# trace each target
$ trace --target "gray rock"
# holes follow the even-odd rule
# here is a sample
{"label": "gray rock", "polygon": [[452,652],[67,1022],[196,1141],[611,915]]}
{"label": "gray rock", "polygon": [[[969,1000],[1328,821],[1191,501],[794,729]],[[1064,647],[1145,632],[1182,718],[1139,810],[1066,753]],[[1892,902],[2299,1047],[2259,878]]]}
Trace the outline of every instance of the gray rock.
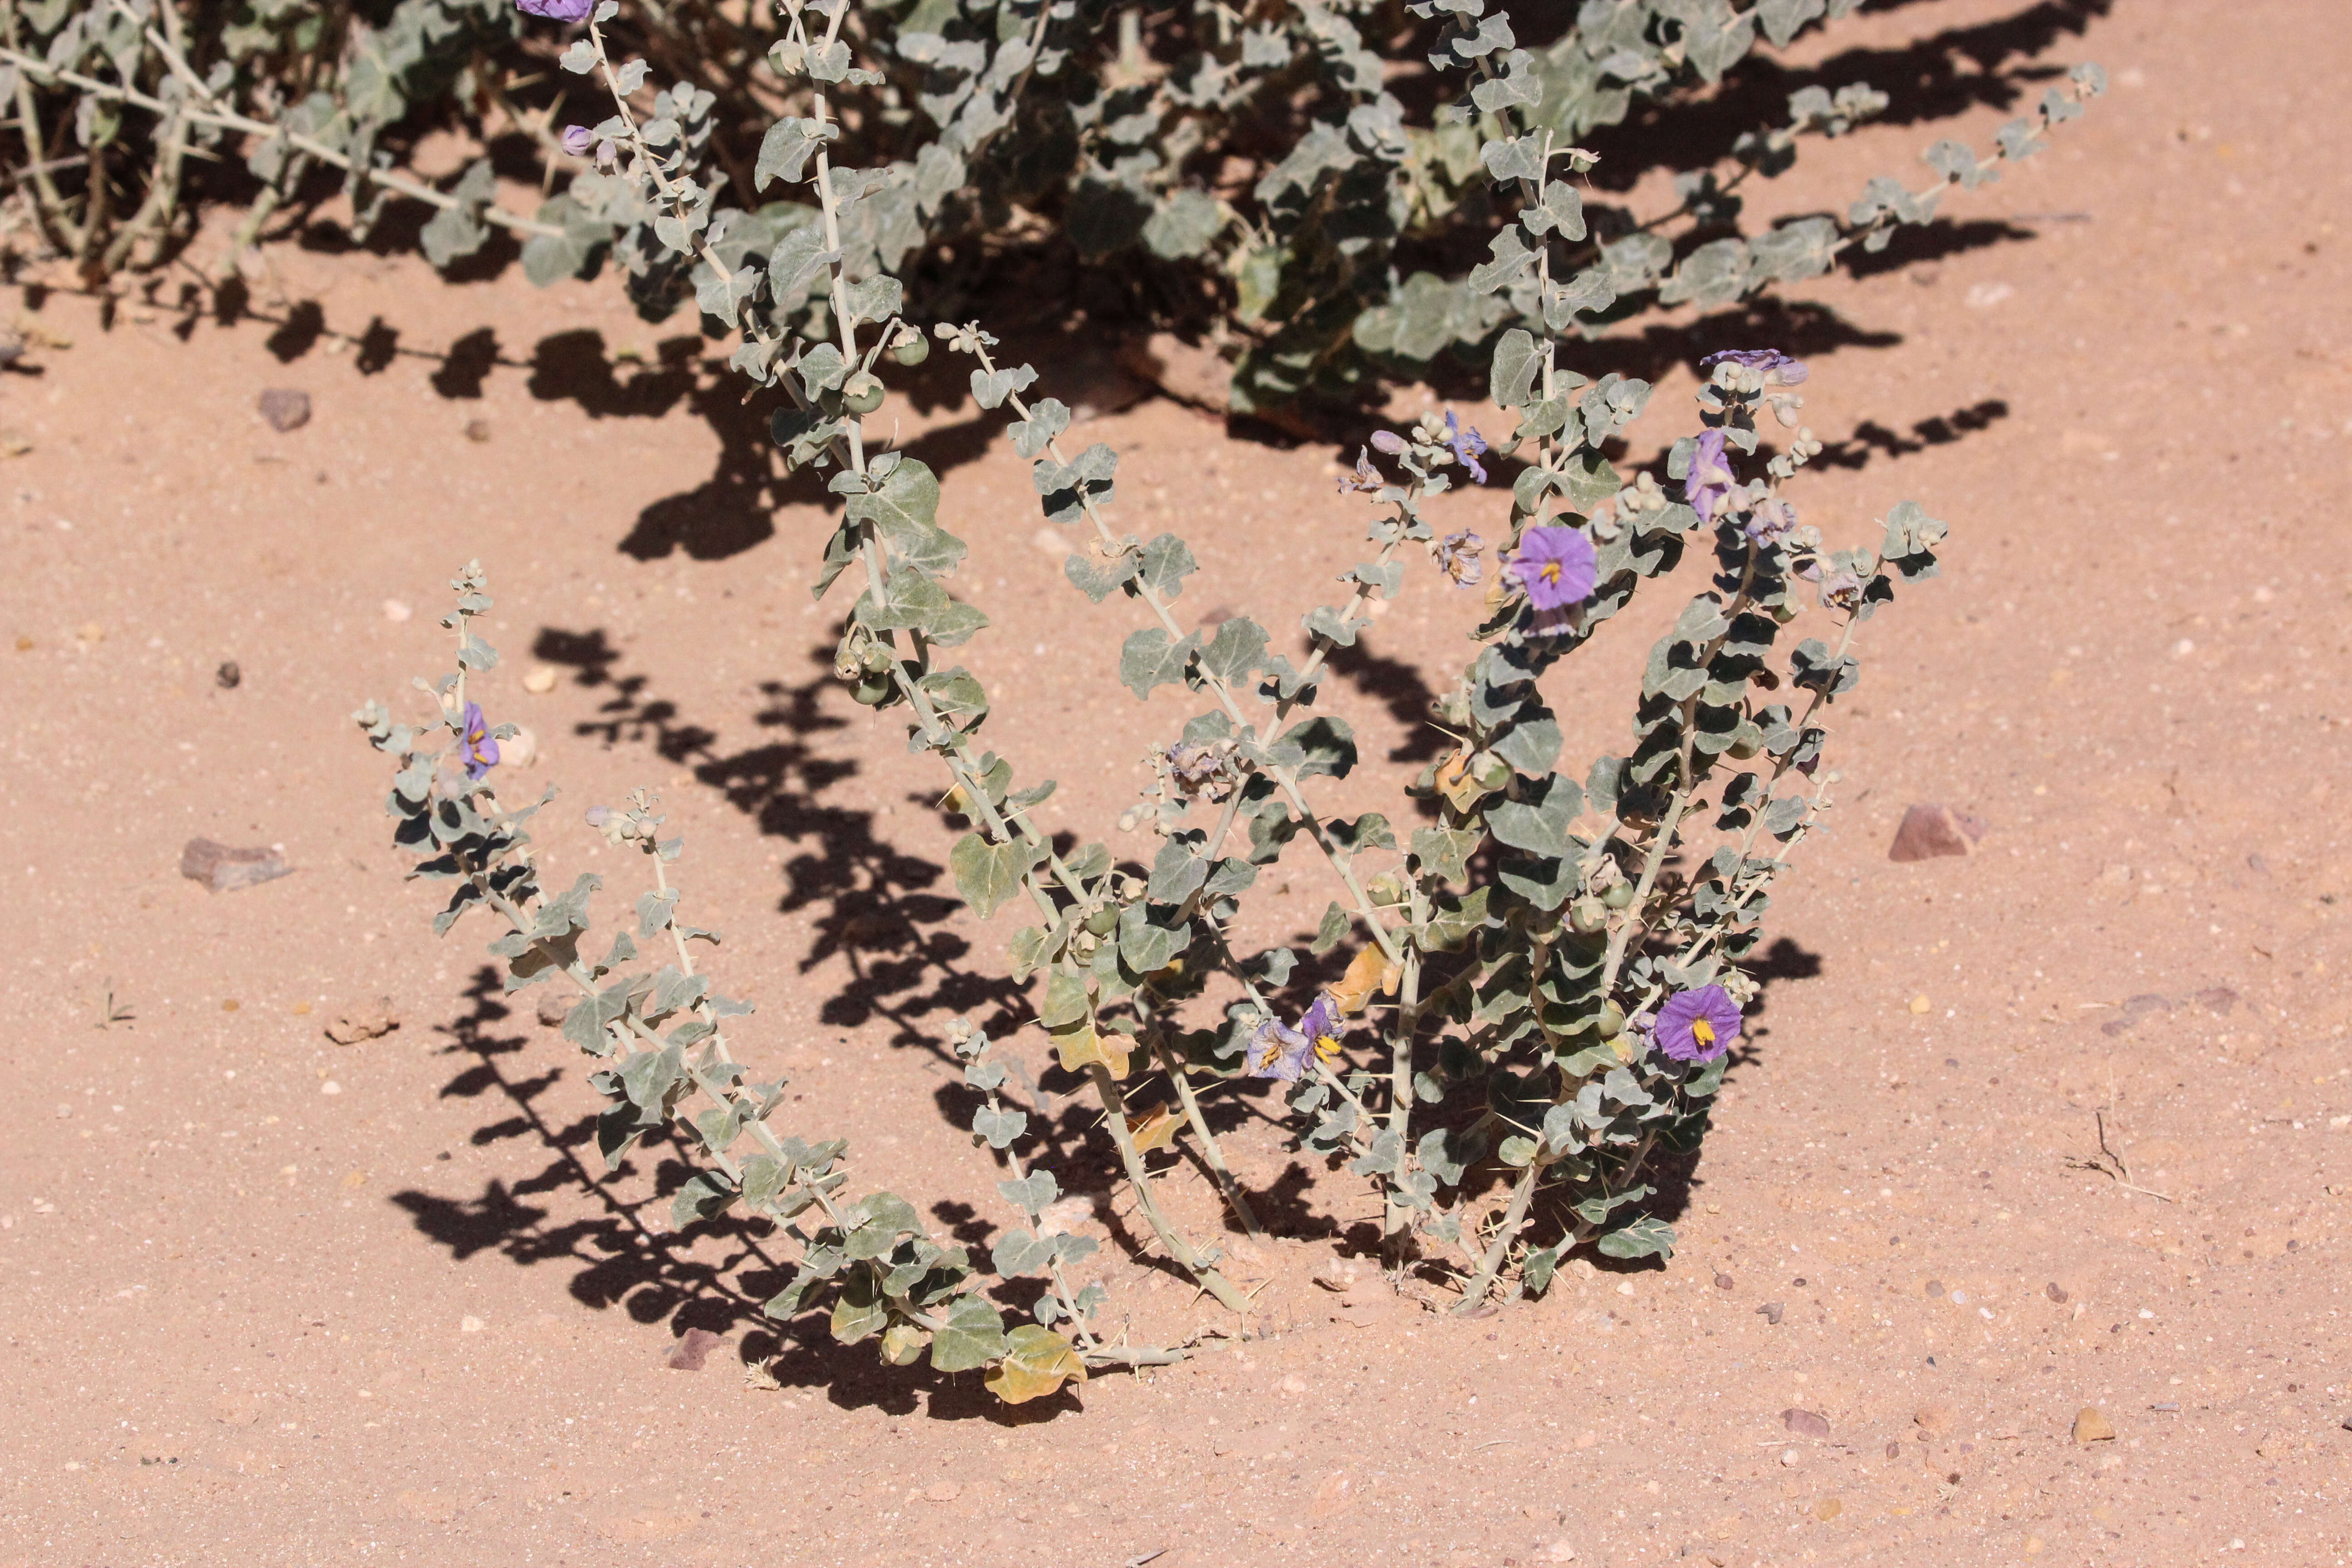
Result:
{"label": "gray rock", "polygon": [[1824,1416],[1815,1412],[1792,1407],[1782,1412],[1784,1426],[1794,1434],[1817,1439],[1828,1439],[1831,1432],[1830,1425]]}
{"label": "gray rock", "polygon": [[190,839],[183,850],[181,875],[202,883],[214,892],[234,890],[288,875],[293,869],[277,851],[268,847],[235,848],[201,837]]}
{"label": "gray rock", "polygon": [[260,393],[257,410],[273,429],[280,433],[290,432],[307,424],[311,416],[311,399],[306,392],[293,389],[271,388]]}

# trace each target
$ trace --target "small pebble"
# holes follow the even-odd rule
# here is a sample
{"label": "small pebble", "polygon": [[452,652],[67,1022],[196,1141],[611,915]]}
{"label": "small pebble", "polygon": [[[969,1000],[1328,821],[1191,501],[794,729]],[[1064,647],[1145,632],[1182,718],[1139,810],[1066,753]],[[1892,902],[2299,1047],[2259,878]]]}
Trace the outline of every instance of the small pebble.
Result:
{"label": "small pebble", "polygon": [[2077,1414],[2073,1426],[2073,1439],[2078,1444],[2114,1440],[2117,1434],[2110,1420],[2097,1407],[2083,1407]]}
{"label": "small pebble", "polygon": [[258,411],[273,429],[280,433],[290,432],[307,424],[311,416],[311,401],[307,392],[292,389],[274,388],[262,391],[258,400]]}
{"label": "small pebble", "polygon": [[1616,1292],[1621,1295],[1630,1297],[1635,1294],[1635,1289],[1633,1283],[1629,1280],[1620,1282],[1616,1289]]}
{"label": "small pebble", "polygon": [[1780,1458],[1780,1463],[1785,1467],[1795,1467],[1800,1461],[1800,1453],[1795,1449],[1791,1448],[1784,1451]]}
{"label": "small pebble", "polygon": [[1975,842],[1984,837],[1985,824],[1979,818],[1952,811],[1940,805],[1929,803],[1909,805],[1888,851],[1888,859],[1897,862],[1915,862],[1936,858],[1970,855]]}
{"label": "small pebble", "polygon": [[241,668],[236,661],[231,660],[219,665],[215,672],[215,684],[223,689],[236,689],[241,683]]}
{"label": "small pebble", "polygon": [[1915,995],[1908,1005],[1908,1011],[1914,1015],[1924,1016],[1931,1010],[1932,1005],[1928,997],[1924,994]]}
{"label": "small pebble", "polygon": [[1899,1440],[1889,1439],[1886,1444],[1885,1449],[1885,1458],[1891,1460],[1898,1459],[1903,1452]]}
{"label": "small pebble", "polygon": [[491,438],[491,428],[486,420],[477,418],[468,421],[464,427],[464,434],[468,440],[477,444],[486,443]]}
{"label": "small pebble", "polygon": [[1306,1392],[1307,1384],[1303,1379],[1296,1374],[1290,1374],[1284,1377],[1280,1385],[1283,1392],[1293,1394],[1298,1394]]}
{"label": "small pebble", "polygon": [[554,667],[540,665],[533,668],[524,675],[521,684],[526,691],[535,694],[544,694],[552,690],[560,679]]}
{"label": "small pebble", "polygon": [[467,1315],[461,1318],[460,1331],[466,1333],[481,1332],[485,1326],[483,1321],[475,1316]]}
{"label": "small pebble", "polygon": [[1946,1294],[1946,1289],[1939,1280],[1930,1279],[1925,1285],[1925,1295],[1931,1300],[1942,1300]]}
{"label": "small pebble", "polygon": [[190,839],[184,847],[180,869],[184,878],[198,881],[214,892],[235,890],[289,875],[292,868],[275,848],[235,848],[201,837]]}
{"label": "small pebble", "polygon": [[382,605],[382,614],[388,622],[394,624],[403,624],[409,620],[414,611],[405,602],[392,598],[386,598]]}
{"label": "small pebble", "polygon": [[701,1371],[711,1352],[724,1342],[722,1336],[703,1328],[688,1328],[665,1359],[665,1365],[675,1370]]}
{"label": "small pebble", "polygon": [[499,742],[501,765],[513,768],[528,768],[539,760],[540,751],[536,734],[526,726],[517,726],[515,734]]}
{"label": "small pebble", "polygon": [[1766,1317],[1769,1324],[1778,1325],[1782,1321],[1785,1310],[1785,1303],[1778,1302],[1769,1302],[1756,1309],[1756,1313]]}
{"label": "small pebble", "polygon": [[2069,1293],[2057,1282],[2053,1281],[2045,1285],[2045,1296],[2053,1302],[2063,1304],[2069,1300]]}
{"label": "small pebble", "polygon": [[1931,1406],[1918,1408],[1913,1418],[1916,1425],[1924,1431],[1931,1434],[1939,1433],[1949,1429],[1951,1423],[1950,1412],[1943,1406]]}
{"label": "small pebble", "polygon": [[1820,1439],[1828,1439],[1831,1432],[1830,1425],[1824,1416],[1815,1412],[1792,1407],[1782,1412],[1783,1426],[1795,1435]]}
{"label": "small pebble", "polygon": [[926,1500],[936,1502],[947,1502],[955,1500],[961,1494],[961,1486],[952,1480],[940,1480],[923,1489],[922,1495]]}
{"label": "small pebble", "polygon": [[1713,1278],[1713,1282],[1716,1288],[1726,1291],[1732,1289],[1735,1284],[1733,1277],[1727,1273],[1717,1271]]}
{"label": "small pebble", "polygon": [[320,1087],[320,1092],[324,1095],[332,1096],[340,1095],[342,1091],[342,1086],[335,1080],[330,1079],[322,1082]]}

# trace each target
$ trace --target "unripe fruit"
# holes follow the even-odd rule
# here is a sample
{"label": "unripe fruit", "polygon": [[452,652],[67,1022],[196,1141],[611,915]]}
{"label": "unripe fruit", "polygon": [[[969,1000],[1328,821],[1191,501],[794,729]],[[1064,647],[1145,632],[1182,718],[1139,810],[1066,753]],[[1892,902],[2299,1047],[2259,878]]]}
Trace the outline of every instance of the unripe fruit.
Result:
{"label": "unripe fruit", "polygon": [[878,409],[884,400],[884,388],[879,380],[867,373],[860,373],[851,377],[845,384],[842,393],[843,406],[850,413],[860,416],[869,415]]}
{"label": "unripe fruit", "polygon": [[1622,1032],[1625,1023],[1625,1016],[1622,1008],[1613,1002],[1603,1005],[1595,1026],[1595,1031],[1604,1040],[1614,1038]]}
{"label": "unripe fruit", "polygon": [[1631,883],[1618,882],[1606,889],[1601,895],[1602,903],[1610,910],[1622,910],[1631,906],[1634,897],[1634,889]]}
{"label": "unripe fruit", "polygon": [[889,352],[892,359],[898,364],[910,367],[921,364],[927,359],[931,348],[928,339],[918,333],[901,337]]}
{"label": "unripe fruit", "polygon": [[1096,936],[1106,936],[1111,932],[1118,921],[1120,911],[1117,905],[1104,904],[1089,913],[1084,922],[1085,929]]}
{"label": "unripe fruit", "polygon": [[1606,906],[1599,900],[1588,897],[1576,900],[1570,908],[1570,925],[1575,931],[1584,934],[1593,934],[1605,929],[1608,922],[1608,911]]}

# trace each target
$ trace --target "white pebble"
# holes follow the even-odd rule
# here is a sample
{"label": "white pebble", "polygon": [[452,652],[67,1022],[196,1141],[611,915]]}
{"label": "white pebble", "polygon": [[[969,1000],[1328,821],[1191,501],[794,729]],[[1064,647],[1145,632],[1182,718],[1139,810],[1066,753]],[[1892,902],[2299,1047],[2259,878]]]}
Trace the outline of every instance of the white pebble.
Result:
{"label": "white pebble", "polygon": [[389,598],[383,601],[382,613],[386,620],[394,624],[402,624],[409,620],[413,614],[411,607],[404,602],[396,599]]}
{"label": "white pebble", "polygon": [[1800,1456],[1797,1450],[1792,1448],[1784,1451],[1780,1458],[1780,1463],[1785,1467],[1795,1467],[1800,1461]]}
{"label": "white pebble", "polygon": [[461,1332],[471,1333],[481,1331],[485,1326],[483,1321],[475,1316],[467,1315],[461,1318],[460,1329]]}
{"label": "white pebble", "polygon": [[342,1091],[342,1086],[336,1080],[329,1079],[321,1083],[320,1087],[320,1093],[330,1096],[340,1095]]}
{"label": "white pebble", "polygon": [[539,744],[534,732],[527,727],[518,726],[514,735],[499,742],[501,764],[520,768],[530,767],[539,758]]}
{"label": "white pebble", "polygon": [[522,685],[527,691],[535,694],[544,694],[552,690],[558,682],[558,673],[551,666],[541,665],[532,668],[523,677]]}

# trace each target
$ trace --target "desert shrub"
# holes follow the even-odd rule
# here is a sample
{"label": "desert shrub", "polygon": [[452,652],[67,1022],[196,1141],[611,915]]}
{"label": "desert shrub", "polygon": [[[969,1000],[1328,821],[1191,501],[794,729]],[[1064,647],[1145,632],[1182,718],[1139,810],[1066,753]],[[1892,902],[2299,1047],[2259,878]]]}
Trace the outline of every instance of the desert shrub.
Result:
{"label": "desert shrub", "polygon": [[[1720,351],[1659,473],[1613,461],[1650,386],[1569,370],[1566,345],[1643,299],[1713,300],[1819,270],[2026,155],[2099,84],[2087,67],[1985,155],[1939,141],[1923,189],[1876,179],[1849,212],[1679,246],[1652,223],[1601,240],[1580,195],[1578,134],[1689,74],[1712,80],[1763,32],[1778,40],[1824,12],[1823,0],[1591,0],[1552,45],[1528,49],[1478,0],[1178,16],[924,0],[909,10],[803,3],[677,37],[691,7],[662,12],[662,50],[717,38],[706,73],[764,72],[727,100],[692,78],[656,91],[605,0],[561,50],[562,68],[604,93],[594,121],[566,135],[588,166],[532,218],[524,263],[542,276],[612,262],[652,309],[684,293],[740,338],[736,365],[779,395],[772,432],[790,463],[818,474],[841,508],[810,562],[813,593],[841,609],[837,676],[944,769],[948,807],[969,822],[950,868],[975,914],[1016,913],[1008,962],[1064,1070],[1090,1084],[1154,1244],[1227,1309],[1243,1305],[1210,1243],[1181,1233],[1155,1202],[1149,1156],[1191,1137],[1240,1227],[1259,1228],[1200,1101],[1241,1079],[1276,1084],[1297,1142],[1381,1193],[1386,1265],[1454,1291],[1459,1307],[1542,1289],[1572,1248],[1629,1259],[1670,1254],[1675,1233],[1649,1205],[1654,1161],[1696,1149],[1743,1020],[1771,887],[1832,802],[1823,714],[1860,679],[1857,633],[1904,586],[1934,576],[1944,526],[1906,500],[1866,547],[1832,548],[1788,493],[1822,445],[1801,421],[1805,364],[1767,345]],[[479,681],[498,662],[472,624],[490,605],[478,565],[453,580],[455,660],[412,725],[373,704],[357,717],[396,769],[388,806],[417,874],[450,885],[437,930],[480,910],[511,989],[569,985],[565,1037],[596,1059],[606,1162],[667,1128],[702,1163],[673,1204],[680,1226],[739,1213],[782,1228],[800,1252],[768,1314],[947,1372],[979,1369],[1004,1400],[1033,1399],[1095,1369],[1176,1357],[1097,1338],[1101,1288],[1073,1283],[1090,1244],[1040,1223],[1059,1188],[984,1027],[957,1019],[975,1152],[1013,1223],[984,1258],[938,1239],[903,1197],[853,1184],[843,1142],[771,1128],[784,1091],[734,1055],[750,1007],[714,989],[669,871],[681,853],[648,794],[588,814],[610,843],[643,852],[648,882],[617,921],[596,910],[601,878],[541,887],[524,825],[552,801],[506,797]],[[1236,319],[1278,323],[1242,363],[1244,379],[1341,338],[1362,362],[1473,351],[1511,428],[1489,437],[1447,413],[1374,434],[1339,489],[1366,523],[1365,556],[1287,637],[1244,615],[1192,630],[1174,612],[1198,566],[1177,533],[1138,539],[1118,521],[1116,450],[1066,441],[1072,412],[979,322],[933,321],[910,303],[921,247],[1059,207],[1062,240],[1090,255],[1136,247],[1223,279]],[[1033,473],[1045,518],[1069,533],[1072,593],[1140,602],[1150,624],[1121,637],[1114,616],[1075,614],[1059,668],[1197,700],[1122,826],[1151,835],[1150,855],[1122,858],[1105,838],[1059,847],[1033,815],[1055,787],[984,744],[993,698],[952,656],[990,617],[950,589],[966,545],[939,524],[940,480],[924,464],[868,437],[885,380],[936,352],[954,354]],[[1436,706],[1452,745],[1384,812],[1341,818],[1317,805],[1319,783],[1361,766],[1348,722],[1323,702],[1328,661],[1405,588],[1409,570],[1474,627],[1474,652]],[[1705,578],[1649,655],[1624,755],[1564,758],[1553,668],[1694,552]],[[1307,985],[1297,944],[1243,952],[1231,938],[1242,901],[1285,857],[1314,862],[1331,899],[1307,950],[1349,960],[1330,984]],[[1777,173],[1799,128],[1834,130],[1883,100],[1857,89],[1792,102],[1790,124],[1742,144],[1747,173]],[[1407,125],[1366,34],[1425,48],[1438,100],[1422,130]],[[1459,282],[1396,268],[1416,233],[1475,230],[1488,257]],[[788,198],[750,213],[719,205],[750,102],[775,102],[748,183]],[[1265,148],[1245,204],[1188,180],[1195,149]],[[515,44],[509,16],[481,10],[436,59],[461,73]],[[1459,485],[1489,487],[1493,532],[1436,532],[1423,503]],[[482,242],[488,180],[427,226],[446,255]],[[1729,184],[1686,181],[1676,223],[1722,226]],[[1044,1280],[1028,1321],[1012,1321],[995,1281]],[[346,99],[320,100],[310,126],[356,127]]]}
{"label": "desert shrub", "polygon": [[[1867,547],[1832,548],[1788,493],[1822,445],[1801,421],[1806,365],[1769,344],[1721,350],[1659,472],[1620,465],[1648,384],[1576,373],[1607,329],[1654,306],[1720,304],[1822,272],[2030,153],[2100,85],[2085,67],[1979,153],[1937,141],[1920,185],[1874,178],[1848,209],[1741,232],[1738,186],[1789,168],[1802,133],[1837,134],[1887,102],[1864,84],[1803,89],[1647,217],[1591,194],[1588,136],[1648,100],[1685,107],[1750,50],[1851,9],[1849,0],[1590,0],[1526,40],[1479,0],[1140,8],[998,0],[621,6],[610,0],[403,0],[394,5],[36,0],[0,10],[19,253],[68,257],[95,288],[187,246],[207,194],[245,202],[231,251],[341,185],[364,230],[399,200],[432,207],[417,243],[445,268],[508,236],[536,280],[610,270],[649,315],[694,310],[771,403],[776,446],[840,503],[808,569],[839,612],[838,677],[945,770],[948,806],[969,822],[950,869],[977,916],[1015,911],[1007,964],[1065,1070],[1091,1087],[1152,1243],[1225,1309],[1244,1306],[1210,1242],[1181,1233],[1156,1202],[1149,1158],[1190,1137],[1241,1228],[1259,1229],[1200,1100],[1237,1079],[1276,1084],[1298,1143],[1381,1194],[1385,1264],[1475,1306],[1544,1288],[1570,1250],[1663,1258],[1675,1237],[1652,1203],[1657,1162],[1696,1150],[1744,1019],[1771,887],[1832,801],[1823,714],[1859,680],[1857,633],[1904,586],[1934,575],[1944,526],[1906,500]],[[501,784],[481,568],[453,580],[455,668],[423,689],[422,723],[372,704],[358,720],[392,763],[394,838],[450,895],[435,925],[488,922],[509,990],[569,986],[565,1037],[593,1058],[607,1166],[659,1130],[700,1161],[672,1205],[680,1227],[740,1214],[797,1241],[793,1277],[766,1311],[944,1372],[979,1370],[1004,1400],[1034,1399],[1094,1370],[1179,1356],[1097,1336],[1102,1293],[1073,1272],[1094,1245],[1043,1224],[1059,1185],[985,1026],[956,1021],[976,1156],[1013,1223],[984,1258],[937,1238],[904,1197],[856,1185],[841,1141],[773,1128],[785,1089],[735,1056],[751,1008],[715,989],[671,872],[682,850],[648,793],[588,814],[612,845],[643,852],[647,883],[616,920],[596,876],[541,886],[520,801]],[[1511,427],[1486,436],[1450,411],[1373,434],[1339,487],[1367,533],[1337,601],[1189,629],[1175,609],[1199,568],[1180,535],[1127,533],[1116,511],[1117,451],[1068,440],[1072,411],[954,303],[989,264],[1068,258],[1231,345],[1236,406],[1332,398],[1447,361],[1475,374]],[[985,745],[993,697],[952,656],[990,617],[951,590],[966,544],[939,524],[939,478],[866,430],[886,383],[937,352],[955,356],[1032,472],[1075,595],[1138,601],[1150,623],[1075,613],[1059,669],[1196,700],[1122,826],[1150,834],[1149,856],[1047,836],[1034,811],[1055,786]],[[1335,816],[1317,795],[1362,763],[1323,677],[1412,570],[1472,627],[1475,651],[1435,705],[1451,745],[1386,812]],[[1564,758],[1554,668],[1694,552],[1704,581],[1650,652],[1624,755]],[[1250,952],[1232,939],[1242,901],[1285,857],[1315,863],[1330,900],[1311,939]],[[434,127],[469,131],[486,151],[453,180],[423,179],[404,153]],[[1437,533],[1424,503],[1458,485],[1490,487],[1490,530]],[[530,212],[503,204],[498,159],[516,156],[551,195]],[[1044,1282],[1019,1322],[1002,1281]],[[1309,984],[1300,945],[1339,978]]]}
{"label": "desert shrub", "polygon": [[[71,257],[94,284],[125,265],[156,265],[192,241],[205,198],[244,205],[229,255],[341,188],[364,237],[399,203],[430,206],[416,242],[436,267],[460,264],[504,235],[539,281],[610,268],[649,315],[692,310],[742,341],[741,366],[772,384],[783,343],[840,334],[820,255],[870,290],[894,281],[913,321],[954,317],[991,276],[1075,266],[1074,292],[1113,313],[1203,332],[1232,362],[1234,408],[1360,398],[1391,376],[1475,377],[1504,331],[1588,333],[1666,305],[1717,306],[1810,277],[1936,213],[1942,187],[1994,174],[1956,142],[1936,143],[1925,189],[1874,179],[1843,216],[1812,215],[1743,234],[1740,187],[1788,170],[1805,134],[1839,135],[1887,102],[1865,82],[1808,86],[1738,134],[1675,135],[1743,58],[1845,15],[1856,0],[1605,0],[1539,7],[1524,40],[1502,11],[1378,0],[1131,7],[1065,0],[906,0],[810,14],[775,4],[676,0],[591,17],[590,0],[247,0],[202,5],[151,0],[28,0],[0,12],[0,87],[22,227],[15,251]],[[1637,163],[1675,168],[1673,203],[1647,214],[1575,178],[1593,160],[1570,149],[1638,114],[1654,116]],[[457,130],[483,149],[457,176],[427,180],[406,163],[421,135]],[[2057,87],[2000,133],[2002,155],[2021,156],[2076,100]],[[829,217],[807,177],[820,144],[835,174]],[[555,193],[533,207],[501,195],[499,174]],[[604,56],[625,62],[612,81],[587,68]]]}

